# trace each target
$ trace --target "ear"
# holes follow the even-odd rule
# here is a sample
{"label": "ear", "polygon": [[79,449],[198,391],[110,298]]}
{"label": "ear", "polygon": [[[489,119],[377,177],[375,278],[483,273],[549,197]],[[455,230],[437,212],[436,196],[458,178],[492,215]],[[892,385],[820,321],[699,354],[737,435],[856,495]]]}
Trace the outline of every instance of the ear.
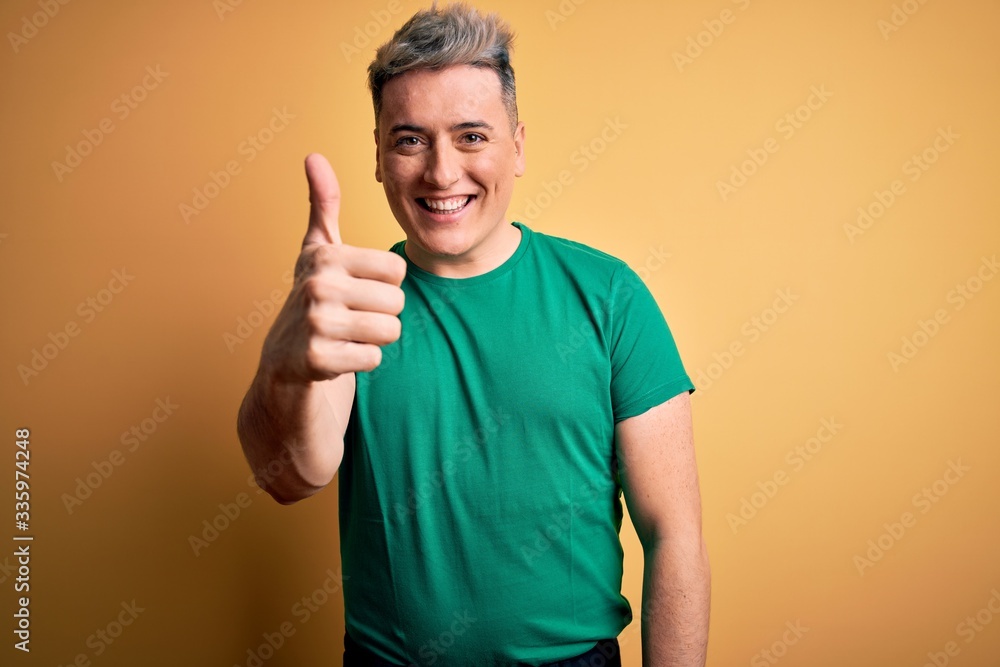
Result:
{"label": "ear", "polygon": [[376,127],[373,131],[375,142],[376,153],[375,154],[375,179],[377,182],[382,183],[382,178],[380,161],[379,138],[378,128]]}
{"label": "ear", "polygon": [[525,173],[526,164],[524,151],[525,145],[525,126],[523,122],[519,122],[513,136],[515,152],[515,176],[520,177]]}

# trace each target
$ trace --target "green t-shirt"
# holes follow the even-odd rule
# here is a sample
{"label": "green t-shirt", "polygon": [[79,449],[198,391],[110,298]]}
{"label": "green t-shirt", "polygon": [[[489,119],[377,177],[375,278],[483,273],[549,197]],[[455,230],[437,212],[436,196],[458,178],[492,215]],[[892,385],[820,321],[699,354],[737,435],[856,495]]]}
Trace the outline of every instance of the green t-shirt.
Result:
{"label": "green t-shirt", "polygon": [[[517,222],[522,235],[518,249],[504,264],[482,275],[461,279],[435,276],[408,262],[401,337],[383,349],[382,365],[370,373],[360,373],[339,476],[341,544],[347,632],[382,658],[401,665],[490,665],[533,664],[564,659],[589,650],[599,639],[616,637],[632,618],[629,602],[621,595],[623,553],[618,533],[623,515],[615,461],[614,424],[694,388],[683,366],[667,324],[644,283],[624,262],[581,244],[535,232]],[[406,258],[401,241],[391,250]]]}

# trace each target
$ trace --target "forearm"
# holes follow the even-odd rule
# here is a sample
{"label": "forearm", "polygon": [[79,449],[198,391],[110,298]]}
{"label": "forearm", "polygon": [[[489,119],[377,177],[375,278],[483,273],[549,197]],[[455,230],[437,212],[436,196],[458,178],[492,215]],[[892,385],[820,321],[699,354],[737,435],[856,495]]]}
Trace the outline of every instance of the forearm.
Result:
{"label": "forearm", "polygon": [[[261,369],[257,374],[240,408],[237,423],[237,432],[245,455],[259,485],[280,503],[289,504],[314,494],[330,482],[339,467],[343,453],[343,432],[321,383],[289,383],[277,381]],[[343,382],[354,378],[342,377]]]}
{"label": "forearm", "polygon": [[643,667],[704,667],[706,659],[710,605],[710,570],[707,551],[701,538],[689,541],[664,539],[645,549],[642,618]]}

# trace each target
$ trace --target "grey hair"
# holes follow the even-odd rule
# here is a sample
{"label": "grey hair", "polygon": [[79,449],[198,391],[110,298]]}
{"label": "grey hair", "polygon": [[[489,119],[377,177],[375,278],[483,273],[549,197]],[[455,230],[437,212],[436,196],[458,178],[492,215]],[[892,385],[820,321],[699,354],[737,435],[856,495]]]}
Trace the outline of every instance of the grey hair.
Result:
{"label": "grey hair", "polygon": [[503,102],[508,114],[512,130],[516,128],[518,120],[514,71],[510,62],[510,57],[514,36],[509,26],[495,13],[484,15],[474,8],[462,3],[453,3],[439,9],[435,1],[429,9],[419,11],[394,33],[393,37],[379,48],[368,68],[368,86],[371,91],[377,127],[382,105],[382,90],[388,81],[408,71],[419,69],[439,69],[453,65],[467,65],[492,69],[499,77]]}

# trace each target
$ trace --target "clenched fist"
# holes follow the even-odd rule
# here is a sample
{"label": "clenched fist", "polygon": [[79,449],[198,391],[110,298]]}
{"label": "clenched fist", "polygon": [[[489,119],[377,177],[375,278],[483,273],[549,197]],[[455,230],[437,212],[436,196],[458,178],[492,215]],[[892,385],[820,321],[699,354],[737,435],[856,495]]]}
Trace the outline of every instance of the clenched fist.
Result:
{"label": "clenched fist", "polygon": [[355,247],[342,243],[339,228],[340,189],[334,172],[326,158],[314,153],[306,158],[305,166],[309,187],[311,209],[308,227],[296,266],[294,284],[263,345],[262,363],[275,379],[287,382],[309,382],[333,379],[342,374],[375,369],[381,361],[381,347],[398,339],[401,331],[399,315],[404,305],[404,294],[400,286],[406,274],[406,262],[402,257],[389,251]]}

